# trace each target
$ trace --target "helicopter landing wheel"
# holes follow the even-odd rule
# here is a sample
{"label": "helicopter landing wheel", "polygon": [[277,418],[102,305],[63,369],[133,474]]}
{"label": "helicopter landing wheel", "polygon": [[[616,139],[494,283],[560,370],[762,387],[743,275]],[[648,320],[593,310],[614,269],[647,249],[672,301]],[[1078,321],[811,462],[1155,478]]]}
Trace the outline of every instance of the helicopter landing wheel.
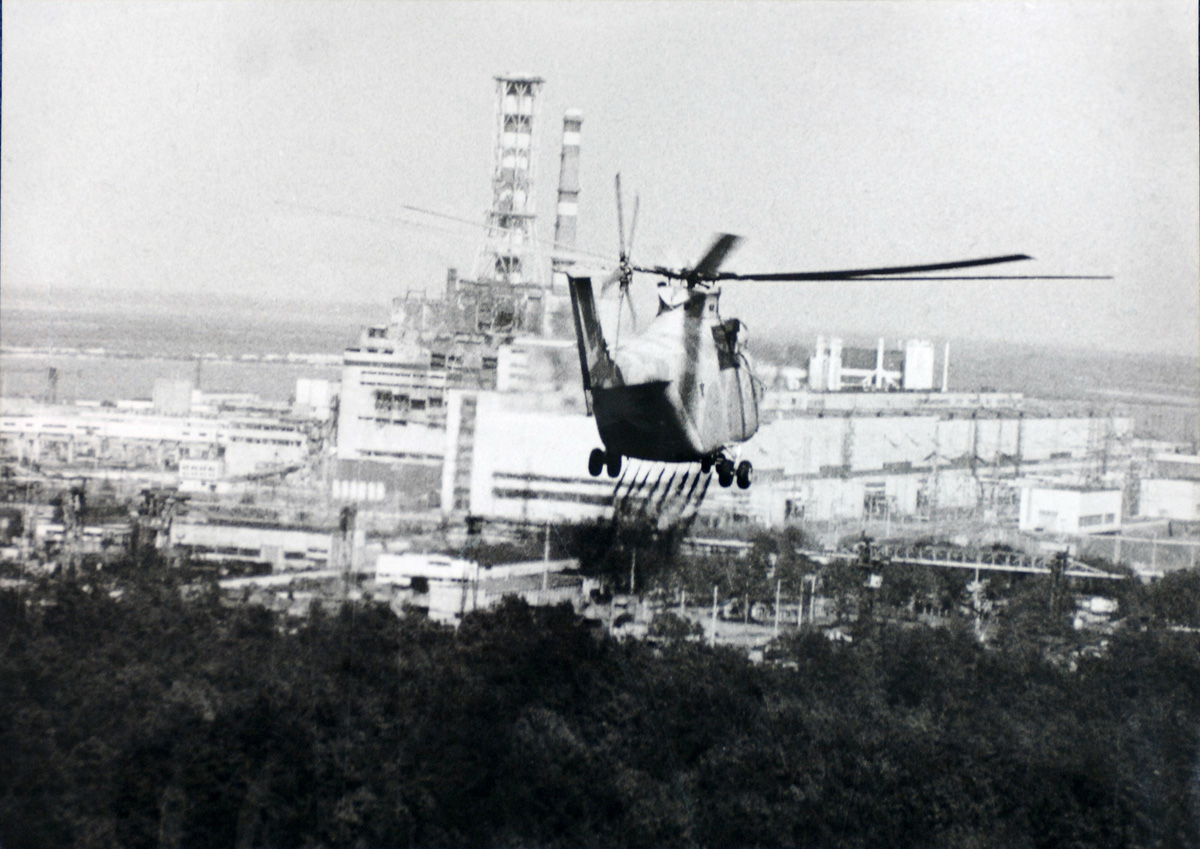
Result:
{"label": "helicopter landing wheel", "polygon": [[588,470],[592,477],[599,476],[605,465],[606,461],[605,453],[601,448],[592,449],[588,462]]}
{"label": "helicopter landing wheel", "polygon": [[609,452],[605,456],[605,460],[607,469],[607,473],[610,478],[617,478],[620,473],[622,465],[622,457],[619,453]]}
{"label": "helicopter landing wheel", "polygon": [[701,457],[700,464],[700,470],[702,474],[707,474],[711,471],[713,464],[713,458],[710,456]]}
{"label": "helicopter landing wheel", "polygon": [[724,458],[718,462],[717,466],[718,482],[721,487],[727,488],[733,483],[734,475],[734,466],[731,460]]}
{"label": "helicopter landing wheel", "polygon": [[737,465],[736,474],[736,478],[737,486],[741,489],[748,489],[752,483],[753,469],[750,461],[743,461]]}

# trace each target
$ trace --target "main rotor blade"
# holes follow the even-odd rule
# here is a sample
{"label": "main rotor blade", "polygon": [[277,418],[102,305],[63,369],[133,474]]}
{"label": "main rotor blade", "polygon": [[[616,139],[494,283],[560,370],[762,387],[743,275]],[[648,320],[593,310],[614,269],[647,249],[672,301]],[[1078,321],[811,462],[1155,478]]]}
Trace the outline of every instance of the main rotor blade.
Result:
{"label": "main rotor blade", "polygon": [[629,255],[633,255],[634,240],[638,218],[640,199],[640,195],[635,192],[635,198],[631,222],[629,232],[627,248]]}
{"label": "main rotor blade", "polygon": [[615,187],[618,222],[619,248],[619,255],[622,263],[626,260],[626,252],[622,197],[620,177],[619,171],[615,176]]}
{"label": "main rotor blade", "polygon": [[635,331],[639,326],[638,318],[632,297],[628,293],[627,287],[622,293],[626,304],[628,307]]}
{"label": "main rotor blade", "polygon": [[743,274],[726,272],[710,275],[705,279],[724,280],[779,281],[818,281],[849,280],[868,277],[888,277],[892,275],[960,269],[1029,260],[1033,258],[1023,254],[1001,256],[952,262],[922,265],[808,272],[793,272],[754,274]]}
{"label": "main rotor blade", "polygon": [[[274,204],[280,207],[285,207],[334,218],[367,222],[379,225],[419,227],[450,233],[456,232],[450,228],[388,215],[372,215],[349,212],[312,205],[277,199]],[[612,262],[611,254],[604,254],[562,244],[550,239],[534,238],[533,242],[546,250],[548,257],[575,261],[600,262],[609,266]],[[398,204],[396,208],[483,231],[494,231],[494,227],[489,224],[407,204]]]}
{"label": "main rotor blade", "polygon": [[970,276],[922,276],[908,277],[886,276],[871,276],[848,278],[846,282],[869,281],[955,281],[982,280],[1110,280],[1115,279],[1110,275],[972,275]]}
{"label": "main rotor blade", "polygon": [[727,256],[736,246],[741,237],[726,233],[718,235],[706,253],[687,276],[699,279],[712,279]]}
{"label": "main rotor blade", "polygon": [[613,284],[623,279],[624,273],[622,268],[619,266],[605,278],[601,284],[601,295],[607,294]]}

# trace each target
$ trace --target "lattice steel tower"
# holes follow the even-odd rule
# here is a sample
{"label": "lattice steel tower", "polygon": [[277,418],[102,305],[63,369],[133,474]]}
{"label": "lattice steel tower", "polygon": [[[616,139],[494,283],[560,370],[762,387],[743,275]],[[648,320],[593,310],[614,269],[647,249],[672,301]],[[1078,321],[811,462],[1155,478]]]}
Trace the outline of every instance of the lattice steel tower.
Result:
{"label": "lattice steel tower", "polygon": [[537,151],[535,142],[539,103],[538,96],[543,82],[543,78],[527,75],[496,76],[498,105],[494,161],[492,206],[487,219],[488,233],[474,270],[475,280],[520,284],[537,283],[541,273],[536,237],[534,192]]}

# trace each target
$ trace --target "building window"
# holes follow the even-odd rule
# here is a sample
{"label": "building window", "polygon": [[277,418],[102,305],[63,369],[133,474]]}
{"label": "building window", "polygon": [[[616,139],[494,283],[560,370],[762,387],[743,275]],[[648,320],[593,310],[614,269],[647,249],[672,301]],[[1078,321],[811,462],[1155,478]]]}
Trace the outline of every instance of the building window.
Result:
{"label": "building window", "polygon": [[377,412],[390,412],[394,411],[403,412],[407,412],[410,407],[410,399],[408,395],[398,393],[394,393],[388,390],[376,390],[375,395],[375,408]]}

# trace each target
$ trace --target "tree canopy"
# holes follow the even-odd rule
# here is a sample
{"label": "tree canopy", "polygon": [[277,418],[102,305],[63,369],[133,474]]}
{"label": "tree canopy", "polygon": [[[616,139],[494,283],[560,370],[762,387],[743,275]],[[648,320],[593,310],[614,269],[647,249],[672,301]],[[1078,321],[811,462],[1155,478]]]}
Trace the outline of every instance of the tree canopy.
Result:
{"label": "tree canopy", "polygon": [[213,591],[186,600],[162,575],[130,575],[119,587],[63,580],[0,596],[0,843],[8,849],[47,847],[654,846],[1135,847],[1200,845],[1200,646],[1196,635],[1155,625],[1118,630],[1104,655],[1080,658],[1073,671],[1016,646],[982,647],[967,626],[928,630],[871,622],[847,645],[801,631],[780,639],[759,666],[732,649],[709,648],[667,622],[655,642],[617,642],[566,607],[537,609],[509,599],[493,612],[467,615],[457,631],[364,603],[299,621],[250,606],[226,607]]}

